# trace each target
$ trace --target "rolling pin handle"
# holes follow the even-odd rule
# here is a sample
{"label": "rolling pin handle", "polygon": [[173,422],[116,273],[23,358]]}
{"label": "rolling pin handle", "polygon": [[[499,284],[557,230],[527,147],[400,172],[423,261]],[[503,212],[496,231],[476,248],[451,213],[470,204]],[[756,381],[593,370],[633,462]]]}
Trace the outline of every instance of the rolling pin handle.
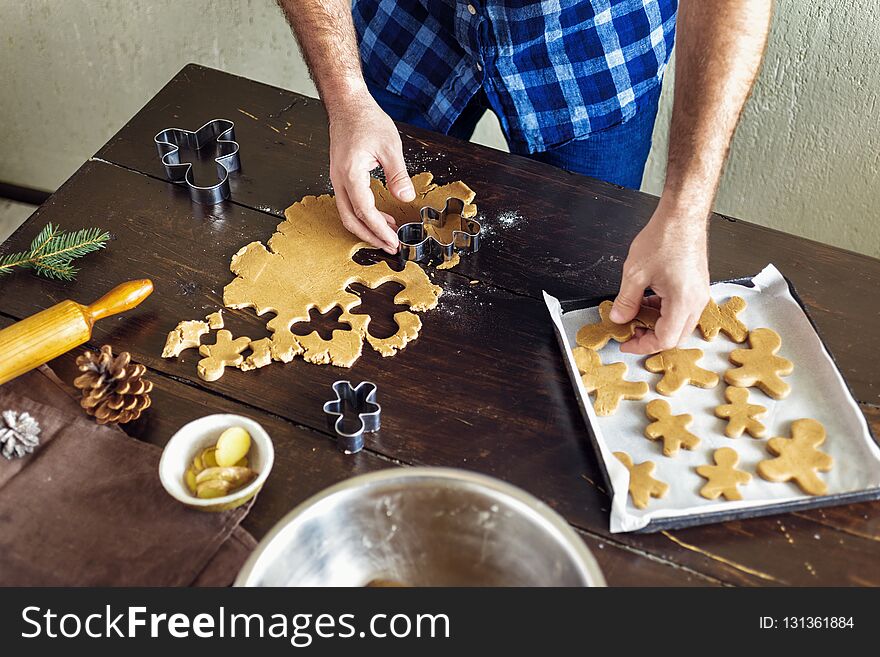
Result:
{"label": "rolling pin handle", "polygon": [[92,322],[129,310],[137,306],[153,292],[153,285],[151,279],[140,279],[126,282],[119,285],[90,305],[85,308]]}

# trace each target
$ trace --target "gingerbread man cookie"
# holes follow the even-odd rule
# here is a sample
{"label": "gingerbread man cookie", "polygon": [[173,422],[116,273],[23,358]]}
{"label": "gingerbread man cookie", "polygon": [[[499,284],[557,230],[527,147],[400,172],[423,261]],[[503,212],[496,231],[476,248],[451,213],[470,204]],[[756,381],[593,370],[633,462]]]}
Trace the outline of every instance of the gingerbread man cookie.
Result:
{"label": "gingerbread man cookie", "polygon": [[757,419],[765,415],[767,411],[766,407],[755,404],[748,404],[749,392],[747,388],[740,388],[728,386],[725,391],[725,397],[729,403],[717,406],[714,412],[717,417],[729,420],[724,433],[730,438],[738,438],[745,431],[755,438],[764,437],[766,430],[764,425]]}
{"label": "gingerbread man cookie", "polygon": [[728,384],[739,387],[757,387],[771,398],[778,399],[786,398],[790,391],[790,386],[780,378],[793,372],[793,362],[776,355],[781,345],[781,337],[774,331],[767,328],[759,328],[749,333],[748,337],[750,349],[735,349],[729,356],[731,363],[741,366],[728,370],[723,377]]}
{"label": "gingerbread man cookie", "polygon": [[697,473],[708,480],[699,493],[706,498],[712,500],[716,499],[720,496],[724,496],[727,501],[742,500],[742,495],[738,489],[738,485],[744,485],[751,481],[751,474],[735,468],[738,463],[739,457],[736,451],[728,447],[723,447],[715,450],[713,458],[716,465],[703,465],[696,468]]}
{"label": "gingerbread man cookie", "polygon": [[768,450],[778,457],[758,462],[757,471],[760,476],[768,481],[779,482],[793,481],[808,495],[824,495],[827,491],[827,484],[815,473],[830,471],[833,465],[833,457],[817,449],[826,439],[826,433],[822,424],[812,419],[798,419],[791,424],[791,438],[779,437],[771,438],[767,444]]}
{"label": "gingerbread man cookie", "polygon": [[674,456],[681,447],[691,450],[701,442],[698,437],[687,430],[693,419],[690,414],[672,415],[669,403],[661,399],[654,399],[646,405],[646,414],[654,421],[645,428],[645,436],[651,440],[663,439],[663,455],[668,456]]}
{"label": "gingerbread man cookie", "polygon": [[663,376],[656,386],[657,392],[665,396],[670,396],[686,384],[690,384],[702,388],[714,388],[719,381],[718,375],[697,365],[697,363],[703,356],[702,350],[674,348],[654,355],[646,360],[645,367],[650,371],[656,373],[664,372]]}
{"label": "gingerbread man cookie", "polygon": [[641,399],[648,393],[648,384],[643,381],[628,381],[624,379],[627,369],[627,365],[620,362],[603,365],[599,356],[595,351],[582,347],[578,347],[573,350],[575,361],[587,392],[595,395],[594,408],[597,415],[606,416],[614,413],[622,399],[636,400]]}
{"label": "gingerbread man cookie", "polygon": [[629,493],[636,508],[643,509],[647,507],[651,497],[661,498],[669,491],[669,485],[651,476],[655,468],[655,463],[648,461],[638,464],[634,464],[630,456],[624,452],[614,452],[614,456],[626,467],[630,474],[629,483]]}
{"label": "gingerbread man cookie", "polygon": [[242,353],[250,344],[250,337],[240,337],[233,340],[231,332],[227,330],[219,330],[216,335],[216,343],[212,345],[206,344],[201,345],[199,352],[204,358],[198,362],[197,369],[199,377],[206,381],[213,381],[219,379],[223,374],[226,367],[238,367],[244,360]]}
{"label": "gingerbread man cookie", "polygon": [[190,348],[199,347],[201,336],[209,332],[209,326],[207,322],[196,320],[180,321],[175,328],[168,334],[162,354],[162,358],[168,358],[177,357],[183,351]]}
{"label": "gingerbread man cookie", "polygon": [[576,342],[583,347],[596,350],[604,347],[611,338],[620,343],[630,340],[634,336],[636,327],[653,329],[660,312],[651,307],[642,306],[636,318],[624,324],[617,324],[611,321],[610,314],[614,302],[606,300],[600,303],[598,310],[600,318],[599,322],[585,325],[579,329],[576,335]]}
{"label": "gingerbread man cookie", "polygon": [[739,296],[733,296],[720,306],[711,298],[703,311],[699,320],[698,325],[705,341],[713,341],[721,331],[725,333],[733,342],[740,343],[745,341],[748,335],[748,328],[737,318],[737,314],[746,308],[746,301]]}

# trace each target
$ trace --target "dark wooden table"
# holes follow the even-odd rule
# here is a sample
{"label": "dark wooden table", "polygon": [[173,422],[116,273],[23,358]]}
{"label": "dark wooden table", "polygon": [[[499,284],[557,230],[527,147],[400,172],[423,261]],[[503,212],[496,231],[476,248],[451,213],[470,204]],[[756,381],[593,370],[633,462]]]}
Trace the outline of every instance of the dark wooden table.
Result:
{"label": "dark wooden table", "polygon": [[[0,249],[4,252],[23,248],[47,221],[69,228],[98,225],[115,235],[107,250],[83,259],[77,283],[59,283],[23,273],[0,278],[0,326],[67,298],[88,303],[121,281],[150,276],[157,291],[139,309],[97,324],[91,346],[110,343],[146,365],[156,385],[153,408],[126,431],[160,447],[185,422],[212,412],[240,412],[261,421],[276,442],[276,468],[243,525],[259,538],[294,505],[329,485],[359,473],[411,464],[452,466],[484,472],[525,488],[563,514],[596,555],[610,585],[880,585],[880,503],[867,503],[648,535],[608,534],[608,501],[540,293],[543,289],[564,299],[614,293],[629,242],[652,213],[657,198],[564,172],[529,160],[402,125],[404,147],[411,173],[430,169],[440,182],[462,179],[476,191],[480,215],[491,234],[484,249],[450,272],[429,271],[446,292],[437,310],[425,314],[421,336],[393,359],[384,359],[367,347],[352,371],[295,361],[245,373],[230,369],[218,382],[205,383],[196,376],[196,351],[188,350],[177,361],[159,358],[167,332],[181,319],[197,319],[222,305],[222,288],[231,280],[229,257],[247,242],[269,238],[286,207],[304,195],[329,193],[327,119],[318,100],[195,65],[188,65],[67,182]],[[880,434],[879,261],[727,217],[715,216],[711,222],[711,272],[714,280],[753,274],[772,261],[794,281],[872,426]],[[151,137],[168,125],[192,129],[217,116],[235,120],[244,170],[232,178],[232,201],[211,208],[192,205],[186,191],[165,181]],[[379,384],[384,425],[362,453],[346,457],[336,450],[321,410],[333,380],[350,377]],[[390,300],[394,283],[364,295],[377,335],[392,330]],[[248,311],[226,311],[228,329],[255,339],[266,335],[265,322]],[[51,363],[62,378],[72,381],[75,351]],[[297,330],[333,328],[332,315]],[[518,219],[501,221],[500,214],[517,211]]]}

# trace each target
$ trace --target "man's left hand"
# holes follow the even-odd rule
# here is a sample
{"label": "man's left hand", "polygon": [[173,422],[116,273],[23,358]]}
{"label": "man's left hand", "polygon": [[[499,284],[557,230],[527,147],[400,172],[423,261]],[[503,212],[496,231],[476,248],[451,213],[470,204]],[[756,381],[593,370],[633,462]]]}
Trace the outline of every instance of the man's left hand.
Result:
{"label": "man's left hand", "polygon": [[[623,324],[632,320],[644,303],[659,308],[660,316],[653,331],[638,330],[633,339],[621,345],[621,351],[636,354],[649,354],[673,348],[692,333],[709,298],[709,279],[707,257],[706,212],[700,216],[692,211],[679,209],[661,199],[653,217],[632,242],[624,265],[622,282],[610,316],[612,321]],[[655,292],[653,296],[644,298],[644,290],[649,287]]]}

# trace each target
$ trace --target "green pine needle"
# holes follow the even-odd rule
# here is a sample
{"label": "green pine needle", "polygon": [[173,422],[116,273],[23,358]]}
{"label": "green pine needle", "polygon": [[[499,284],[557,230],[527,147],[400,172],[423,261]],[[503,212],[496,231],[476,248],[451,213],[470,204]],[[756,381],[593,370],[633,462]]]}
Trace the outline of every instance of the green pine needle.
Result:
{"label": "green pine needle", "polygon": [[110,234],[97,228],[84,229],[69,233],[49,223],[40,232],[31,244],[29,251],[8,254],[0,257],[0,275],[11,273],[14,267],[29,268],[39,274],[49,278],[70,281],[74,279],[78,271],[72,264],[73,260],[105,247],[110,238]]}

